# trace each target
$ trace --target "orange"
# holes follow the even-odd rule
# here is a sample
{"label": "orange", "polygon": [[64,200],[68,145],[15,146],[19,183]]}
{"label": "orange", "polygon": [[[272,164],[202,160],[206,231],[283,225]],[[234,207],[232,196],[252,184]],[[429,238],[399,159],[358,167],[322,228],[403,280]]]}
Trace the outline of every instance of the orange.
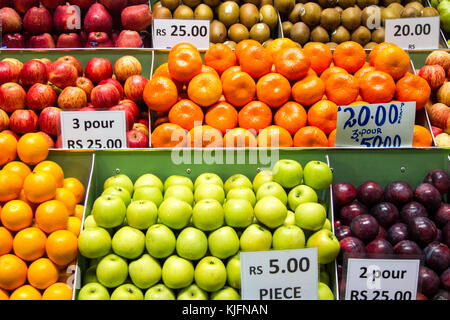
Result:
{"label": "orange", "polygon": [[59,282],[53,284],[46,289],[45,290],[42,295],[42,300],[72,300],[72,295],[73,291],[71,287],[65,283]]}
{"label": "orange", "polygon": [[272,124],[272,111],[270,107],[266,104],[262,102],[258,101],[252,101],[246,105],[239,111],[238,116],[238,122],[240,127],[247,129],[251,129],[256,132],[269,126]]}
{"label": "orange", "polygon": [[287,48],[300,48],[294,41],[288,38],[277,38],[272,41],[267,45],[266,49],[270,54],[273,60],[275,60],[279,52]]}
{"label": "orange", "polygon": [[376,46],[372,48],[370,52],[368,57],[369,63],[369,65],[373,66],[376,55],[383,49],[389,46],[393,45],[395,44],[387,42],[383,42],[376,45]]}
{"label": "orange", "polygon": [[200,73],[192,78],[189,83],[187,91],[190,100],[203,107],[206,107],[211,105],[218,101],[222,94],[222,84],[220,78],[210,73]]}
{"label": "orange", "polygon": [[30,264],[28,268],[27,277],[29,284],[36,288],[42,290],[47,288],[51,285],[57,282],[59,274],[58,275],[58,270],[56,266],[50,259],[46,258],[41,258],[36,260]]}
{"label": "orange", "polygon": [[335,147],[336,131],[336,129],[335,129],[329,134],[328,139],[328,146],[331,147]]}
{"label": "orange", "polygon": [[320,78],[313,75],[309,75],[298,81],[292,86],[292,98],[297,102],[302,105],[306,106],[310,106],[317,102],[317,101],[321,100],[325,92],[325,85],[324,81]]}
{"label": "orange", "polygon": [[33,261],[41,257],[45,254],[45,246],[47,239],[45,233],[38,228],[34,227],[30,227],[20,231],[15,235],[13,243],[14,252],[17,256],[26,261]]}
{"label": "orange", "polygon": [[37,172],[33,172],[26,177],[23,186],[24,191],[26,198],[30,201],[34,203],[41,203],[48,200],[52,199],[56,195],[56,191],[57,187],[55,178],[50,173],[43,171],[39,171]]}
{"label": "orange", "polygon": [[332,61],[332,52],[326,44],[318,42],[308,42],[303,48],[304,53],[310,58],[311,64],[311,68],[319,75],[329,67]]}
{"label": "orange", "polygon": [[284,76],[290,80],[296,80],[307,74],[311,66],[311,62],[309,56],[299,47],[292,47],[288,48],[284,48],[279,51],[274,60],[275,67],[276,71]]}
{"label": "orange", "polygon": [[13,247],[13,237],[10,231],[4,227],[1,226],[0,229],[0,256],[8,253],[11,252],[11,251]]}
{"label": "orange", "polygon": [[284,128],[292,135],[296,133],[299,129],[305,126],[307,121],[307,114],[303,106],[295,102],[289,101],[277,110],[274,116],[274,122],[275,124]]}
{"label": "orange", "polygon": [[305,126],[297,131],[297,132],[294,136],[293,143],[294,147],[328,147],[328,141],[327,137],[323,131],[316,127],[312,126]]}
{"label": "orange", "polygon": [[2,170],[4,170],[16,173],[24,180],[29,173],[31,173],[31,168],[30,170],[29,166],[22,162],[18,161],[11,161],[4,166]]}
{"label": "orange", "polygon": [[265,75],[259,79],[256,85],[256,94],[258,99],[273,108],[279,107],[288,101],[291,95],[291,87],[289,81],[285,77],[280,74],[274,73],[270,73]]}
{"label": "orange", "polygon": [[354,76],[359,82],[363,75],[364,75],[369,72],[373,71],[377,71],[376,70],[373,66],[364,66],[361,68],[356,72],[355,72]]}
{"label": "orange", "polygon": [[2,225],[11,231],[18,231],[28,227],[32,224],[33,220],[33,212],[30,206],[26,202],[19,200],[11,200],[5,204],[1,210],[0,216]]}
{"label": "orange", "polygon": [[264,47],[260,46],[252,46],[245,47],[240,54],[239,61],[242,71],[247,72],[251,76],[256,79],[261,77],[271,72],[272,68],[273,60],[270,54]]}
{"label": "orange", "polygon": [[21,286],[26,282],[27,276],[27,266],[25,262],[18,257],[12,254],[7,254],[0,256],[0,288],[6,290],[13,290]]}
{"label": "orange", "polygon": [[338,73],[348,73],[346,70],[340,67],[332,66],[324,71],[320,76],[320,77],[324,82],[325,83],[328,78],[332,75]]}
{"label": "orange", "polygon": [[337,118],[338,106],[331,101],[327,100],[321,100],[309,108],[308,113],[308,125],[317,127],[321,130],[327,135],[336,128],[337,122]]}
{"label": "orange", "polygon": [[359,86],[358,82],[355,77],[350,74],[346,73],[337,73],[330,76],[325,83],[325,93],[328,99],[339,105],[347,105],[352,102],[356,100],[359,94]]}
{"label": "orange", "polygon": [[81,181],[74,177],[68,177],[64,179],[63,184],[63,188],[70,190],[75,196],[77,204],[81,203],[84,199],[86,190],[84,186],[81,182]]}
{"label": "orange", "polygon": [[43,231],[48,234],[58,230],[62,230],[66,229],[68,220],[69,214],[65,205],[61,201],[55,200],[50,200],[40,204],[36,210],[35,215],[35,220],[39,228]]}
{"label": "orange", "polygon": [[84,206],[79,204],[77,204],[73,213],[73,216],[79,218],[81,220],[83,220],[83,216]]}
{"label": "orange", "polygon": [[416,110],[419,110],[423,108],[429,99],[431,93],[431,89],[427,81],[421,77],[417,75],[408,74],[399,80],[398,80],[396,84],[396,99],[402,102],[411,101],[416,101]]}
{"label": "orange", "polygon": [[223,79],[222,83],[223,91],[226,100],[234,106],[239,107],[243,106],[247,104],[252,101],[255,95],[256,91],[256,85],[254,80],[248,73],[244,72],[234,72]]}
{"label": "orange", "polygon": [[174,46],[172,47],[171,51],[174,51],[182,48],[186,48],[190,49],[197,50],[195,46],[189,43],[185,42],[181,42],[179,43],[178,43]]}
{"label": "orange", "polygon": [[81,227],[81,219],[78,218],[73,216],[69,216],[68,221],[67,230],[71,232],[77,236],[79,235]]}
{"label": "orange", "polygon": [[15,199],[19,197],[21,189],[23,185],[23,180],[20,175],[16,174],[16,173],[4,170],[0,170],[0,202],[4,202]]}
{"label": "orange", "polygon": [[147,83],[144,89],[143,96],[144,101],[150,110],[160,112],[168,111],[178,100],[178,90],[176,85],[170,78],[162,76],[158,76],[156,77],[152,77]]}
{"label": "orange", "polygon": [[233,66],[227,69],[222,73],[220,77],[223,84],[224,79],[229,75],[234,73],[235,72],[242,71],[240,66]]}
{"label": "orange", "polygon": [[176,124],[170,123],[163,123],[155,128],[151,133],[151,141],[152,147],[157,148],[166,148],[181,147],[185,147],[187,142],[187,134],[185,129],[180,126]]}
{"label": "orange", "polygon": [[366,53],[363,47],[359,43],[352,41],[346,41],[337,45],[333,53],[333,61],[335,66],[341,67],[351,74],[355,73],[359,69],[363,66],[366,61]]}
{"label": "orange", "polygon": [[40,291],[30,285],[25,285],[18,288],[12,292],[10,296],[10,300],[41,300],[42,298]]}
{"label": "orange", "polygon": [[54,232],[49,235],[46,244],[46,252],[48,257],[56,264],[62,266],[68,265],[69,263],[77,258],[78,248],[78,243],[77,236],[73,232],[66,230],[59,230]]}
{"label": "orange", "polygon": [[226,102],[219,102],[208,108],[205,115],[205,124],[220,130],[222,134],[225,134],[227,130],[235,128],[238,122],[238,113],[234,107],[230,104]]}
{"label": "orange", "polygon": [[219,75],[216,70],[215,70],[211,67],[210,66],[202,65],[202,69],[201,73],[210,73],[216,75],[214,76],[219,76]]}
{"label": "orange", "polygon": [[220,75],[227,69],[232,66],[236,65],[236,56],[233,50],[228,46],[221,43],[217,43],[209,47],[204,56],[205,65],[211,67]]}
{"label": "orange", "polygon": [[412,146],[415,147],[428,147],[432,146],[433,140],[432,141],[432,136],[429,130],[428,130],[424,127],[420,125],[414,125],[413,138]]}
{"label": "orange", "polygon": [[391,101],[395,95],[396,85],[394,81],[390,75],[384,72],[380,71],[372,71],[364,74],[359,82],[360,91],[362,98],[366,101],[370,103],[383,103]]}
{"label": "orange", "polygon": [[9,295],[7,291],[3,289],[0,289],[0,301],[9,300]]}
{"label": "orange", "polygon": [[55,162],[50,160],[46,160],[41,162],[34,167],[33,172],[42,171],[50,173],[55,179],[58,188],[60,188],[63,186],[64,178],[64,172],[61,166]]}
{"label": "orange", "polygon": [[57,188],[56,191],[55,197],[52,199],[61,201],[66,207],[68,211],[69,215],[72,215],[75,209],[76,204],[77,204],[75,196],[69,189],[63,188]]}
{"label": "orange", "polygon": [[397,80],[404,76],[408,71],[410,67],[410,59],[408,55],[404,50],[399,47],[395,45],[389,45],[380,50],[373,59],[373,65],[377,70],[386,72],[391,75],[394,80]]}
{"label": "orange", "polygon": [[200,148],[211,147],[209,148],[219,147],[223,147],[223,139],[221,131],[208,125],[201,126],[195,127],[188,132],[188,143],[191,147]]}
{"label": "orange", "polygon": [[18,143],[16,139],[10,134],[0,132],[0,150],[3,150],[0,154],[0,166],[1,166],[7,163],[16,159],[17,155],[17,145]]}
{"label": "orange", "polygon": [[171,76],[169,71],[168,68],[168,64],[167,62],[162,64],[153,72],[152,78],[154,77],[163,76],[168,78],[172,80],[176,86],[178,90],[178,92],[181,92],[183,88],[183,83],[176,80]]}
{"label": "orange", "polygon": [[21,161],[22,161],[29,165],[35,165],[47,158],[49,150],[49,146],[47,141],[41,134],[37,133],[27,133],[20,137],[17,146],[17,153]]}
{"label": "orange", "polygon": [[197,104],[192,101],[188,99],[182,99],[176,103],[170,110],[168,114],[168,118],[170,122],[178,125],[182,127],[187,130],[192,129],[196,125],[202,125],[202,123],[204,118],[204,114],[201,108]]}
{"label": "orange", "polygon": [[223,146],[232,148],[236,147],[238,148],[257,147],[257,140],[254,134],[248,130],[243,128],[235,128],[230,130],[224,135],[223,140]]}
{"label": "orange", "polygon": [[292,137],[289,132],[285,129],[279,126],[272,125],[260,131],[257,137],[258,147],[292,147],[293,143]]}
{"label": "orange", "polygon": [[174,48],[169,52],[168,59],[168,68],[171,75],[175,80],[182,82],[186,82],[191,80],[195,76],[201,72],[202,67],[203,63],[202,59],[198,50],[186,47]]}
{"label": "orange", "polygon": [[240,41],[236,46],[234,50],[238,62],[240,62],[240,58],[242,54],[243,51],[250,47],[262,47],[262,46],[258,41],[251,39],[247,39]]}

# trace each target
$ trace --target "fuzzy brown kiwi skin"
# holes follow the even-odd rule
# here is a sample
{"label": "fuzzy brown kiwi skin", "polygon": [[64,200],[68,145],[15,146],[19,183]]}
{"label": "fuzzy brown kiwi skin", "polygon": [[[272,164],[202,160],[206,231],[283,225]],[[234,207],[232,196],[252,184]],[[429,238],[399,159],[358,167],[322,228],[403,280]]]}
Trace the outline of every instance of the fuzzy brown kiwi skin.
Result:
{"label": "fuzzy brown kiwi skin", "polygon": [[332,31],[338,27],[341,23],[341,16],[338,11],[333,8],[328,8],[323,10],[321,14],[320,25],[328,31]]}
{"label": "fuzzy brown kiwi skin", "polygon": [[309,39],[310,37],[310,30],[308,26],[305,23],[301,22],[297,22],[297,23],[293,25],[291,30],[290,33],[290,37],[293,41],[298,43],[303,46]]}
{"label": "fuzzy brown kiwi skin", "polygon": [[227,35],[227,29],[223,23],[217,20],[213,20],[210,25],[210,41],[214,43],[222,43],[226,41]]}

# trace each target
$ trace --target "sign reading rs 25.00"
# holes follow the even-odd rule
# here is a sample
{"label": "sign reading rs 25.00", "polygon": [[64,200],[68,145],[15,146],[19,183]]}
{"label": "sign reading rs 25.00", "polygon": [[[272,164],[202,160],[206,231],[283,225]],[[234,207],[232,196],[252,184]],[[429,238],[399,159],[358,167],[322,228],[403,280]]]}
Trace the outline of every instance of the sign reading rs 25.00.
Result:
{"label": "sign reading rs 25.00", "polygon": [[185,42],[192,44],[198,49],[208,49],[210,41],[210,20],[196,20],[174,19],[154,19],[152,25],[152,33],[153,49],[170,49],[178,43]]}

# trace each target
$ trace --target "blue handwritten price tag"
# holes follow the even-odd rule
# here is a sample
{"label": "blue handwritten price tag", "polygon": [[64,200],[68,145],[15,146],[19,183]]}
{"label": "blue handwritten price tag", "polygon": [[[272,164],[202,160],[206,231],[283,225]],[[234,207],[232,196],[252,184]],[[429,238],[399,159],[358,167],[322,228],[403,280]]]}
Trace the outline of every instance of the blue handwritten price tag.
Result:
{"label": "blue handwritten price tag", "polygon": [[372,148],[388,148],[411,147],[412,143],[416,111],[415,102],[400,102],[398,103],[370,104],[364,105],[340,106],[338,107],[336,136],[335,145],[343,147],[352,147],[359,148],[363,147]]}

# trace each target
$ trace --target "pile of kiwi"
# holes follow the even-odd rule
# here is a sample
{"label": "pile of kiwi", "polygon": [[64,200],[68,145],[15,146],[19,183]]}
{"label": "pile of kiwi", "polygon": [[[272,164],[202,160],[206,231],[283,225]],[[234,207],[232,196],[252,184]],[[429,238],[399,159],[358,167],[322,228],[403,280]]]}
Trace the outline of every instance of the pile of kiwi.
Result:
{"label": "pile of kiwi", "polygon": [[240,41],[246,39],[253,39],[265,45],[269,43],[273,38],[279,36],[277,31],[279,23],[278,13],[274,6],[273,0],[230,0],[226,1],[216,0],[161,0],[152,5],[153,17],[163,19],[197,19],[210,20],[210,43],[224,43],[233,48]]}

